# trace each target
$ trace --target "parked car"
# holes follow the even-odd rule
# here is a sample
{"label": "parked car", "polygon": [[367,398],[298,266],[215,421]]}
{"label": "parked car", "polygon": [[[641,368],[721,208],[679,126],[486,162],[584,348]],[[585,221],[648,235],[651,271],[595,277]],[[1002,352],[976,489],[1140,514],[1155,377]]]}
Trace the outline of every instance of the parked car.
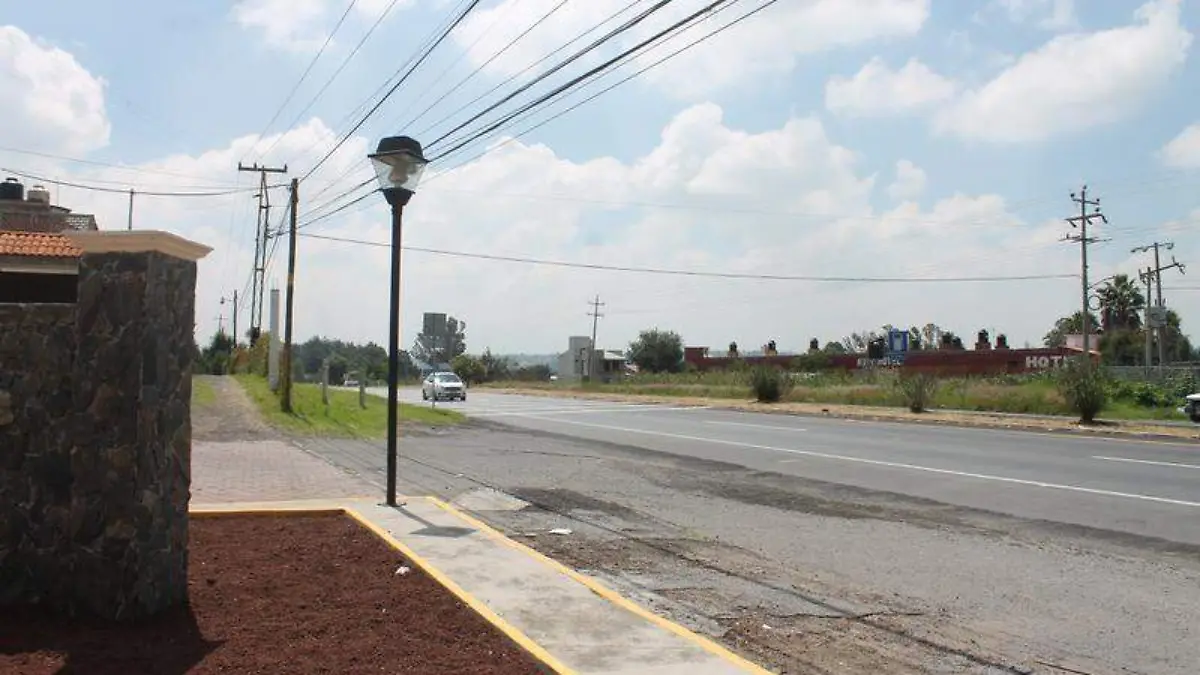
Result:
{"label": "parked car", "polygon": [[452,372],[435,372],[426,377],[422,384],[422,400],[456,400],[465,401],[467,396],[465,383],[458,375]]}

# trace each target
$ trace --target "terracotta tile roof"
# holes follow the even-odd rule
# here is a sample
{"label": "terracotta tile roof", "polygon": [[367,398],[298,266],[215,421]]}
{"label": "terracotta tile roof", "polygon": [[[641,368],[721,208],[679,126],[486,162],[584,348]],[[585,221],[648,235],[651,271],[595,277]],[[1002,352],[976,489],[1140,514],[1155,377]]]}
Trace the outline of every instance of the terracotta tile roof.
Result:
{"label": "terracotta tile roof", "polygon": [[82,256],[82,250],[78,248],[63,234],[16,231],[0,231],[0,256],[15,256],[53,258],[77,258]]}

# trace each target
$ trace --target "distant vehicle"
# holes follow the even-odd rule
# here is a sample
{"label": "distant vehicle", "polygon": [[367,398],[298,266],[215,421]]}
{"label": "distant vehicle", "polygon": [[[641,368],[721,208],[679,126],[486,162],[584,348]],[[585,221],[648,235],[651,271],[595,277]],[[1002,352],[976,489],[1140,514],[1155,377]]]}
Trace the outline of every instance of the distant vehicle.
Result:
{"label": "distant vehicle", "polygon": [[435,372],[426,377],[422,384],[422,400],[455,400],[466,401],[466,385],[458,375],[452,372]]}
{"label": "distant vehicle", "polygon": [[1194,423],[1200,423],[1200,393],[1194,393],[1186,396],[1186,403],[1183,407],[1179,409],[1182,413],[1187,415]]}
{"label": "distant vehicle", "polygon": [[354,379],[346,379],[343,386],[348,387],[359,387],[359,382]]}

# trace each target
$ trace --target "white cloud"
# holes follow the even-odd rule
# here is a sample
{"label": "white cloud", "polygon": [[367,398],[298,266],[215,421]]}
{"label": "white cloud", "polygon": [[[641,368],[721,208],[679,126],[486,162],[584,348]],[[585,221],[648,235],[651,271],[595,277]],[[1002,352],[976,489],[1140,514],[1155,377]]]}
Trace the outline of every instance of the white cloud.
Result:
{"label": "white cloud", "polygon": [[[817,118],[797,116],[764,133],[749,133],[726,125],[719,107],[706,103],[683,110],[664,129],[657,147],[626,163],[607,156],[581,162],[565,160],[548,147],[512,142],[458,171],[429,179],[409,205],[404,236],[410,246],[613,265],[839,277],[1012,275],[1074,270],[1074,252],[1058,243],[1062,222],[1032,226],[1013,216],[997,195],[953,195],[924,210],[909,202],[881,214],[870,207],[876,177],[863,172],[857,153],[832,141]],[[964,334],[992,325],[1019,341],[1036,340],[1075,297],[1069,279],[1057,295],[1055,281],[1042,282],[1018,308],[1008,301],[1019,288],[1009,284],[865,284],[738,281],[537,266],[408,252],[404,261],[404,342],[412,342],[423,311],[446,311],[467,321],[471,349],[538,351],[561,349],[566,336],[588,330],[583,303],[598,292],[607,306],[600,339],[618,348],[650,324],[674,328],[694,344],[761,343],[773,337],[784,347],[803,347],[812,336],[828,340],[868,325],[935,322]],[[300,340],[314,334],[381,342],[386,334],[388,250],[301,237],[297,270],[296,334]],[[135,226],[172,230],[216,248],[201,265],[197,320],[203,337],[215,329],[219,297],[245,285],[251,253],[251,201],[246,194],[219,200],[139,199]],[[143,167],[196,178],[138,177],[154,185],[230,183],[236,175],[229,168],[257,139],[246,137],[198,156],[170,157]],[[302,187],[302,214],[339,192],[316,193],[344,172],[343,189],[371,175],[364,159],[367,139],[355,138]],[[373,197],[339,217],[313,225],[307,232],[387,242],[389,216],[381,198]],[[122,227],[127,206],[122,196],[63,190],[62,201],[69,207],[98,213],[103,227]],[[280,139],[278,157],[291,157],[335,139],[327,125],[315,120]],[[108,170],[73,174],[76,181],[129,179],[129,173]],[[284,258],[282,241],[269,277],[279,282]],[[896,170],[910,177],[920,170],[901,163]]]}
{"label": "white cloud", "polygon": [[1172,167],[1189,169],[1200,168],[1200,121],[1187,127],[1163,147],[1159,155],[1165,164]]}
{"label": "white cloud", "polygon": [[1058,30],[1075,27],[1078,21],[1073,0],[995,0],[993,6],[1005,13],[1009,19],[1015,23],[1033,22],[1037,27],[1047,30]]}
{"label": "white cloud", "polygon": [[[231,9],[231,17],[243,28],[260,32],[270,46],[288,51],[303,53],[315,51],[320,48],[329,32],[347,7],[346,0],[239,0]],[[351,15],[374,22],[388,7],[392,0],[358,0],[354,5]],[[412,0],[400,0],[396,6],[400,7],[410,4]]]}
{"label": "white cloud", "polygon": [[1131,25],[1088,33],[1060,34],[1039,48],[1020,57],[1017,62],[978,89],[968,92],[937,116],[935,126],[939,132],[972,139],[1008,143],[1040,141],[1058,134],[1078,131],[1115,122],[1134,112],[1184,64],[1193,38],[1180,21],[1179,0],[1151,0],[1137,9]]}
{"label": "white cloud", "polygon": [[887,189],[888,195],[894,199],[912,199],[918,197],[924,192],[927,181],[927,175],[922,169],[908,160],[899,160],[895,167],[895,180]]}
{"label": "white cloud", "polygon": [[876,57],[870,60],[852,77],[834,76],[827,82],[825,92],[825,105],[830,111],[847,116],[871,117],[899,114],[922,109],[936,103],[950,99],[954,95],[956,86],[953,81],[936,73],[915,58],[910,58],[900,70],[892,70],[883,59]]}
{"label": "white cloud", "polygon": [[104,80],[91,74],[69,53],[61,49],[40,43],[17,27],[0,25],[0,110],[4,111],[4,124],[9,138],[18,139],[23,147],[49,152],[84,153],[108,145],[111,128],[105,107]]}
{"label": "white cloud", "polygon": [[[793,0],[776,4],[644,75],[645,80],[678,97],[692,99],[720,90],[790,71],[802,56],[894,37],[905,37],[917,34],[930,14],[930,0]],[[625,0],[591,0],[567,4],[487,66],[488,71],[505,76],[517,73],[552,50],[597,26],[628,4]],[[493,7],[473,13],[454,37],[467,51],[473,66],[480,66],[551,10],[558,0],[503,0]],[[739,6],[698,23],[635,60],[639,68],[724,25],[746,11]],[[618,42],[621,49],[630,47],[708,3],[695,0],[663,9]],[[629,11],[560,53],[568,55],[635,14]],[[615,47],[605,52],[611,56],[620,50]]]}

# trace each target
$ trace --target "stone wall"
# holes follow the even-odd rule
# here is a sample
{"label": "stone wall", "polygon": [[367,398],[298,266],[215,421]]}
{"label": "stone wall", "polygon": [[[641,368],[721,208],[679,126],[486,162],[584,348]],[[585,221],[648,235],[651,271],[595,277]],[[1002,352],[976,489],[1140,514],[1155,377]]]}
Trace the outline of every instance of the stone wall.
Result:
{"label": "stone wall", "polygon": [[[0,306],[0,319],[9,335],[6,313],[22,312],[28,325],[54,324],[40,332],[53,337],[55,348],[44,357],[21,364],[15,377],[50,383],[13,400],[14,418],[0,428],[5,471],[0,496],[0,603],[40,603],[67,613],[122,619],[150,615],[187,599],[187,514],[190,484],[190,409],[196,263],[155,252],[85,254],[80,262],[78,303],[69,311],[49,306]],[[31,350],[39,332],[31,329],[15,341],[22,345],[0,355],[0,365],[18,364],[18,350]],[[57,432],[39,436],[37,430],[51,413],[58,415]],[[47,318],[53,310],[61,320],[56,323]]]}
{"label": "stone wall", "polygon": [[0,605],[39,596],[33,580],[60,577],[58,563],[48,550],[46,556],[30,555],[56,536],[57,523],[42,519],[44,514],[57,513],[71,505],[68,430],[72,410],[71,377],[75,352],[75,306],[67,305],[0,304]]}

